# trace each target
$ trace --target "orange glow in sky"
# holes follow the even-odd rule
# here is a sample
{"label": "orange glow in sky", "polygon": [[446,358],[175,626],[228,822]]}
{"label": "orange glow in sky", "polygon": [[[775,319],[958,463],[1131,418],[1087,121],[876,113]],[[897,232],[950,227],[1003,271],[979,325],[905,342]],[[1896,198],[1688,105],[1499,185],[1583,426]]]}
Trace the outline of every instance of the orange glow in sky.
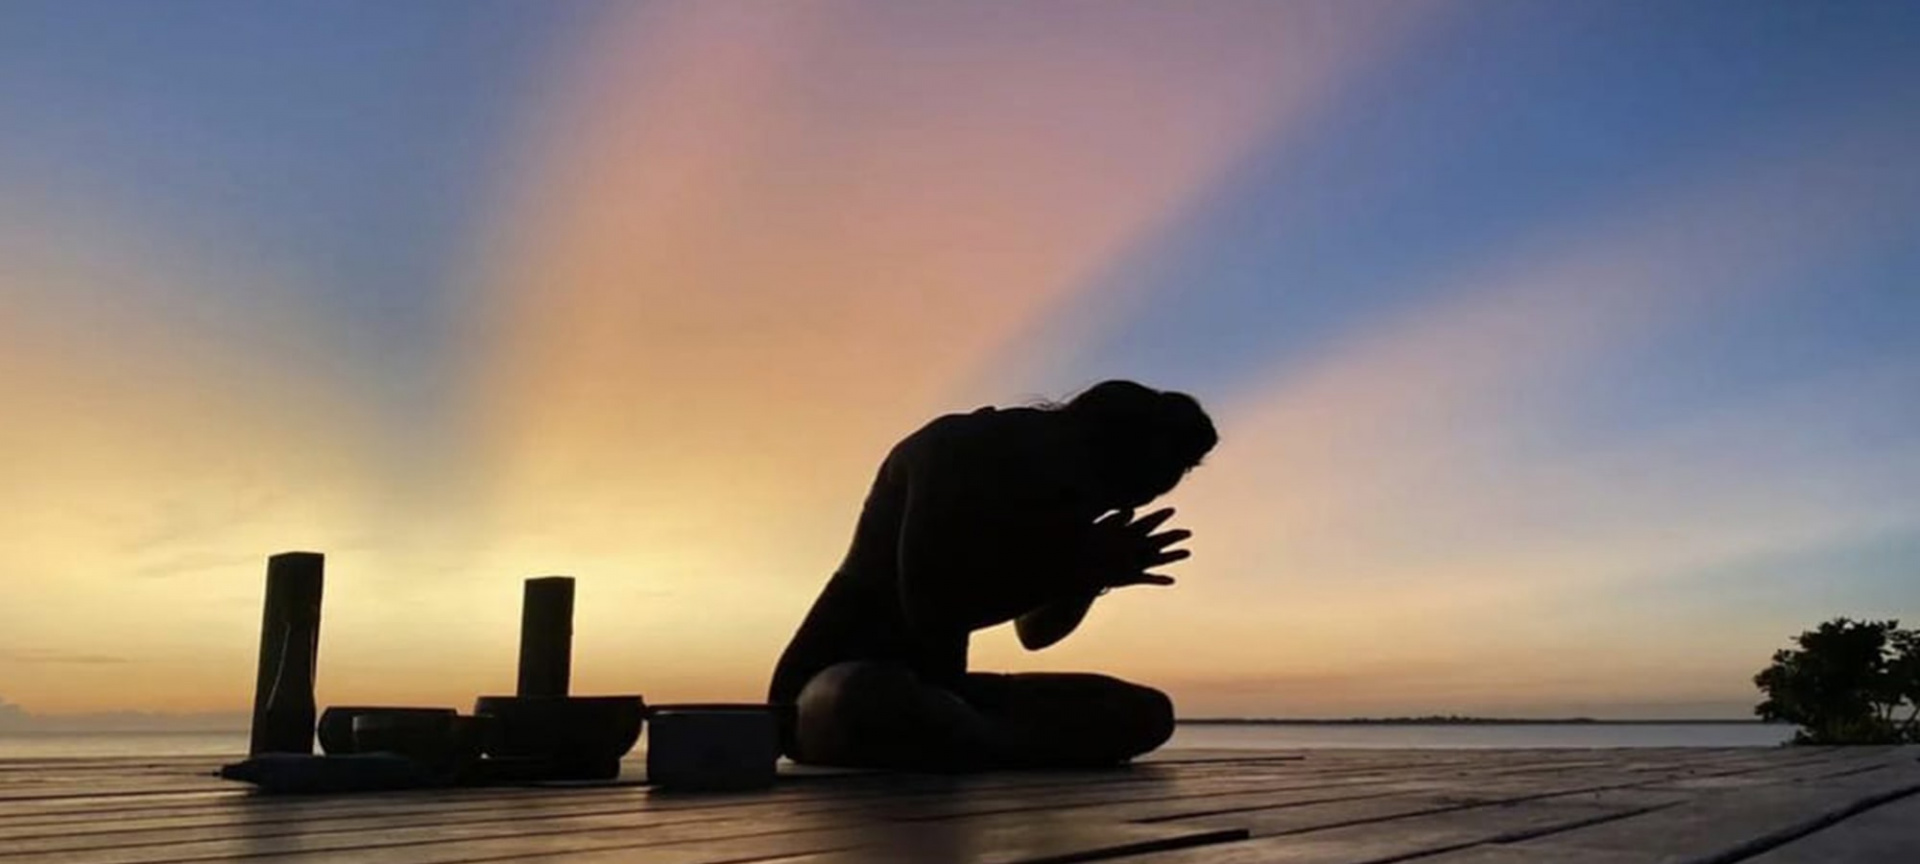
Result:
{"label": "orange glow in sky", "polygon": [[[1002,631],[975,638],[981,668],[1101,670],[1167,687],[1188,715],[1515,714],[1739,714],[1768,652],[1823,613],[1920,614],[1920,596],[1884,576],[1920,548],[1920,440],[1899,430],[1920,359],[1875,327],[1912,314],[1894,227],[1920,212],[1916,114],[1817,98],[1723,120],[1728,139],[1620,132],[1696,122],[1607,96],[1652,86],[1625,71],[1548,65],[1519,33],[1586,51],[1577,27],[1480,19],[1450,3],[960,4],[671,2],[621,5],[551,29],[510,80],[486,39],[426,51],[399,23],[361,59],[383,88],[335,74],[314,92],[155,108],[154,153],[67,142],[138,121],[107,72],[65,120],[8,104],[31,135],[0,147],[0,448],[0,700],[39,713],[236,710],[249,702],[265,555],[294,548],[329,554],[321,702],[460,704],[511,686],[521,578],[554,573],[579,578],[574,686],[582,692],[643,692],[656,701],[759,699],[779,651],[844,550],[871,474],[891,443],[937,413],[1067,394],[1111,374],[1194,392],[1216,413],[1224,444],[1172,499],[1197,537],[1177,588],[1118,591],[1061,647],[1027,655]],[[387,203],[411,196],[440,233],[389,236]],[[339,73],[341,48],[317,42],[276,61]],[[1593,30],[1665,64],[1630,22]],[[329,146],[307,140],[303,121],[346,130]],[[1791,579],[1796,564],[1839,574],[1830,583]],[[119,159],[147,185],[106,180]],[[455,130],[487,129],[483,155]],[[1793,377],[1765,363],[1798,350]]]}

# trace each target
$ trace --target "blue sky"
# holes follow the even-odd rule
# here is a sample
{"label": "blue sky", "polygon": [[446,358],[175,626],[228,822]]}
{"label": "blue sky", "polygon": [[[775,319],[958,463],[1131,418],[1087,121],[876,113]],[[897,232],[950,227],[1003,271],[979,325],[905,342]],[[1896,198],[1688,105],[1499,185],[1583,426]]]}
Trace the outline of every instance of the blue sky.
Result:
{"label": "blue sky", "polygon": [[[618,651],[662,651],[678,614],[723,594],[755,597],[660,686],[691,698],[747,697],[838,553],[868,472],[888,442],[935,412],[1068,391],[1116,375],[1198,393],[1221,416],[1226,445],[1180,500],[1202,541],[1179,595],[1125,598],[1062,653],[1025,658],[987,639],[981,663],[1092,666],[1159,680],[1202,713],[1628,710],[1741,714],[1750,672],[1787,635],[1832,614],[1920,616],[1920,6],[1889,2],[1457,2],[1058,4],[1036,13],[953,4],[423,3],[7,3],[0,13],[0,296],[12,369],[0,390],[25,420],[4,443],[45,455],[16,481],[0,530],[45,539],[0,561],[0,609],[122,603],[126,615],[182,589],[221,597],[191,638],[140,625],[106,641],[0,611],[0,695],[33,710],[218,709],[245,697],[224,682],[187,701],[122,689],[130,663],[62,666],[52,657],[155,656],[161,667],[243,662],[256,557],[282,547],[327,546],[351,587],[341,644],[391,645],[394,610],[493,588],[443,649],[344,696],[490,681],[460,653],[496,641],[518,575],[578,570],[654,605],[654,635],[631,635],[606,611],[605,679],[618,680]],[[1170,618],[1219,639],[1180,662],[1142,648]],[[1472,671],[1529,644],[1568,673],[1526,667],[1506,690]],[[1651,680],[1622,650],[1697,657]],[[1406,619],[1402,651],[1362,623]]]}

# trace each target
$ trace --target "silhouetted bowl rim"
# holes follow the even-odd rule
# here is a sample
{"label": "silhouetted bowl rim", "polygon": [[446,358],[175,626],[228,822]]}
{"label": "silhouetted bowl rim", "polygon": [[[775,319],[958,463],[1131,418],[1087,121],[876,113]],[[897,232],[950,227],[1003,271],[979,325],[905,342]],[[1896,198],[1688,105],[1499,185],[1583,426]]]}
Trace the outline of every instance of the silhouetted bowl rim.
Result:
{"label": "silhouetted bowl rim", "polygon": [[322,719],[328,715],[347,715],[350,719],[362,716],[417,717],[432,716],[439,717],[456,716],[460,714],[459,709],[447,707],[401,706],[358,705],[331,705],[323,708],[321,712]]}
{"label": "silhouetted bowl rim", "polygon": [[645,712],[647,705],[642,694],[578,695],[552,696],[547,695],[482,695],[475,698],[475,713],[481,713],[483,705],[557,705],[561,704],[578,705],[618,705],[637,704]]}
{"label": "silhouetted bowl rim", "polygon": [[495,722],[488,732],[484,749],[489,756],[513,758],[530,757],[559,760],[572,763],[603,760],[616,761],[636,747],[648,718],[644,698],[637,694],[575,696],[482,696],[475,699],[474,715],[494,718]]}
{"label": "silhouetted bowl rim", "polygon": [[320,713],[315,725],[316,736],[324,752],[331,754],[348,754],[362,752],[354,737],[355,722],[361,717],[378,716],[442,722],[451,727],[454,719],[460,716],[458,709],[435,706],[363,705],[327,705]]}
{"label": "silhouetted bowl rim", "polygon": [[746,703],[700,702],[698,703],[674,703],[653,705],[649,707],[649,714],[654,715],[664,714],[761,714],[778,717],[784,707],[765,703]]}

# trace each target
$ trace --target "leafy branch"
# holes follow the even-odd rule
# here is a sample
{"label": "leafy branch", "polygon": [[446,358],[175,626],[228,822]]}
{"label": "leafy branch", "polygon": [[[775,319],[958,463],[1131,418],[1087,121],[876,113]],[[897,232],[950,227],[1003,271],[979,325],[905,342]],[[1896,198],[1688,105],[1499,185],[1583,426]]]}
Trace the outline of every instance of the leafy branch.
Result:
{"label": "leafy branch", "polygon": [[1920,742],[1920,632],[1901,629],[1897,620],[1858,621],[1842,616],[1794,637],[1795,648],[1776,650],[1769,666],[1755,675],[1754,684],[1766,695],[1754,712],[1765,720],[1791,722],[1799,726],[1794,743],[1819,744],[1876,744]]}

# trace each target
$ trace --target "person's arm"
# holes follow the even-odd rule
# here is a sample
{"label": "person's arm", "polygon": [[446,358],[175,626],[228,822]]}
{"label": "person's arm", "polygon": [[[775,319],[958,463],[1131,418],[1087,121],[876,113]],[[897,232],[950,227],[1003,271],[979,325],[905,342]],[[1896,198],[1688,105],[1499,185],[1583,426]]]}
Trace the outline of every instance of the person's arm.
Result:
{"label": "person's arm", "polygon": [[1018,617],[1014,624],[1020,642],[1028,651],[1037,651],[1053,645],[1072,633],[1085,617],[1099,593],[1095,592],[1079,596],[1053,601]]}
{"label": "person's arm", "polygon": [[[1179,530],[1158,534],[1152,533],[1172,516],[1174,510],[1167,508],[1130,522],[1131,514],[1125,511],[1109,514],[1095,524],[1094,546],[1102,539],[1118,539],[1139,549],[1152,549],[1152,559],[1143,562],[1139,573],[1106,587],[1134,584],[1170,585],[1174,581],[1169,577],[1144,572],[1146,568],[1187,557],[1185,550],[1166,550],[1191,536],[1190,532]],[[1038,651],[1057,643],[1075,630],[1087,615],[1093,602],[1104,592],[1104,588],[1088,593],[1057,599],[1016,618],[1016,631],[1022,646],[1031,651]]]}
{"label": "person's arm", "polygon": [[1190,556],[1186,550],[1169,548],[1191,536],[1186,530],[1152,533],[1174,513],[1169,507],[1134,522],[1132,511],[1116,511],[1086,525],[1002,506],[980,492],[976,476],[961,472],[955,465],[920,465],[908,476],[898,558],[902,604],[910,623],[928,633],[968,632],[1038,612],[1036,619],[1015,625],[1030,651],[1055,643],[1076,628],[1094,597],[1108,589],[1133,585],[1172,585],[1173,578],[1145,571]]}
{"label": "person's arm", "polygon": [[1007,621],[1065,595],[1098,593],[1099,586],[1081,546],[1086,531],[1066,522],[1051,524],[1032,514],[1010,512],[981,487],[981,477],[966,473],[963,466],[925,456],[906,465],[905,500],[898,550],[901,599],[906,616],[914,627],[928,633],[967,632]]}

